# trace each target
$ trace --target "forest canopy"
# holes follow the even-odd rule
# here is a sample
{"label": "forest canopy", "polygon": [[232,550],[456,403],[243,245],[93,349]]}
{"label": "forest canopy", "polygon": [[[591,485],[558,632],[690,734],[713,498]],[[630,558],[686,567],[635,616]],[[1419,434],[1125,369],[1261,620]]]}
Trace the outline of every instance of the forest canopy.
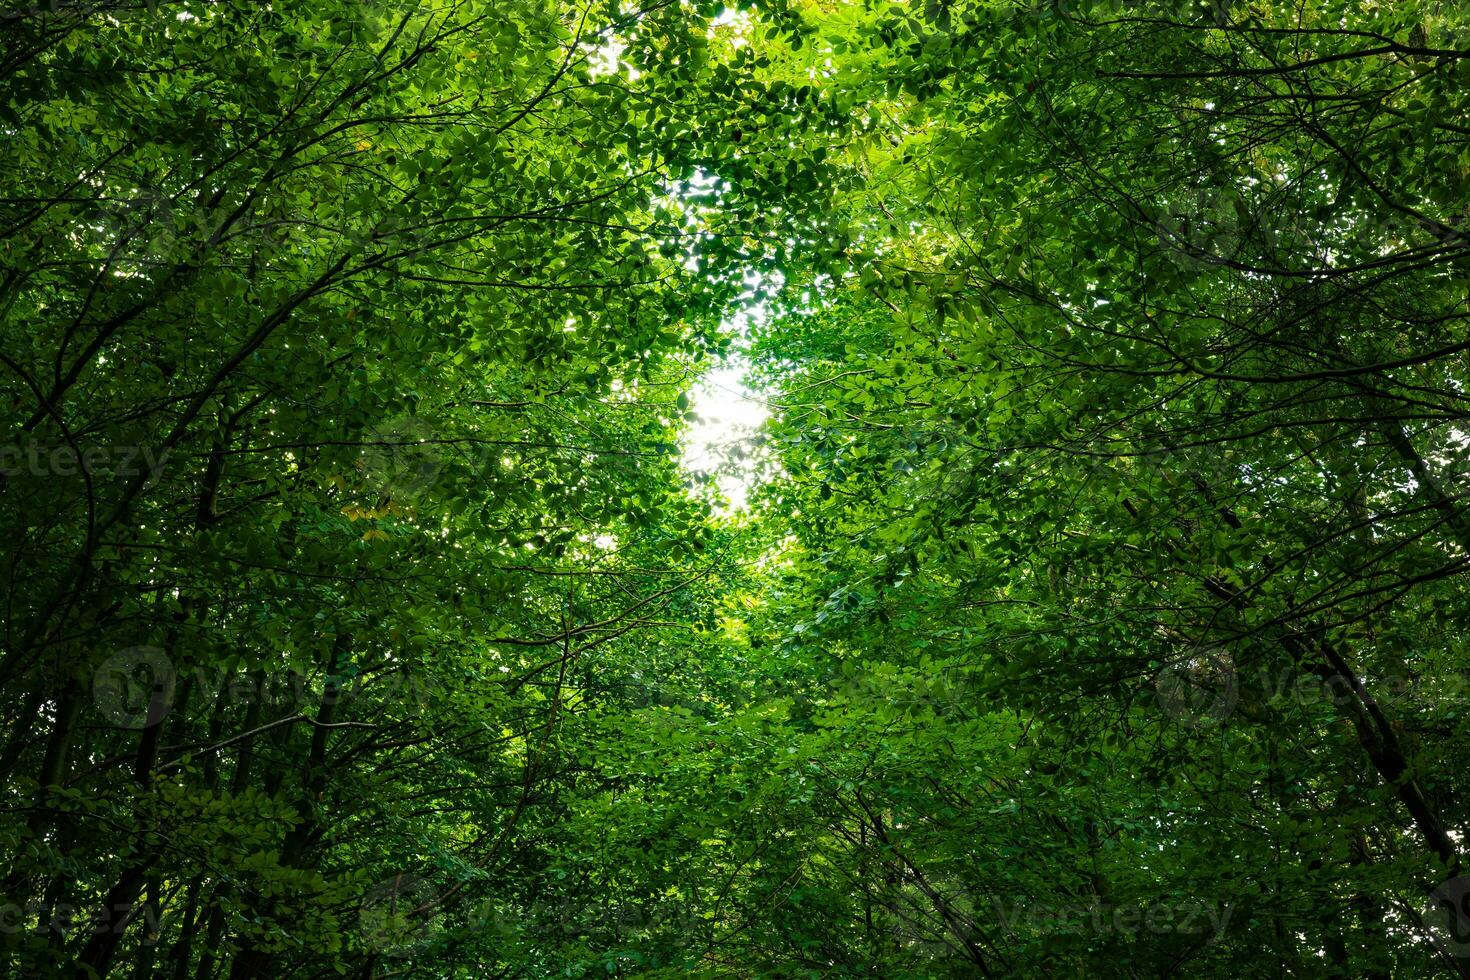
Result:
{"label": "forest canopy", "polygon": [[[32,978],[479,977],[1470,977],[1470,49],[1470,11],[1446,0],[293,0],[21,0],[0,10],[0,800],[0,972]],[[739,374],[766,422],[690,463],[714,371]]]}

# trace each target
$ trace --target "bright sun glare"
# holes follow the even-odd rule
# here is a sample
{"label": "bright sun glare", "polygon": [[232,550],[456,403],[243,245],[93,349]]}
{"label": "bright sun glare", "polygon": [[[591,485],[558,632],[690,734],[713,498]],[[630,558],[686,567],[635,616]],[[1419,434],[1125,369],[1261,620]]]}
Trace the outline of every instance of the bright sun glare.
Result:
{"label": "bright sun glare", "polygon": [[763,399],[744,384],[744,376],[748,366],[742,357],[736,356],[704,375],[691,391],[691,406],[698,417],[687,429],[684,437],[683,456],[686,468],[695,473],[717,473],[716,484],[733,511],[745,507],[754,474],[754,461],[748,452],[742,457],[732,457],[731,450],[750,439],[767,418],[769,412]]}

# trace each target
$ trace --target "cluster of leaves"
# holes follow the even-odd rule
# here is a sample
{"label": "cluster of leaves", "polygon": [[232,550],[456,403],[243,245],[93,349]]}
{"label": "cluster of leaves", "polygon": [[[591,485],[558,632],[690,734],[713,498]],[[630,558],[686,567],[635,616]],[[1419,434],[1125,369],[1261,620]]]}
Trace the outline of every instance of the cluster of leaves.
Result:
{"label": "cluster of leaves", "polygon": [[[0,526],[10,544],[0,674],[4,957],[37,976],[768,976],[1469,976],[1466,594],[1470,284],[1470,18],[1449,5],[1118,0],[605,4],[380,2],[136,5],[106,1],[7,14],[0,180],[0,412],[5,424]],[[726,316],[748,300],[778,300],[748,337],[753,374],[772,405],[751,512],[717,516],[675,459],[692,375],[731,346]]]}
{"label": "cluster of leaves", "polygon": [[[784,727],[805,769],[787,833],[807,836],[786,897],[824,896],[758,946],[767,969],[891,975],[1466,975],[1462,877],[1470,795],[1460,750],[1467,735],[1463,617],[1470,520],[1464,464],[1470,196],[1470,60],[1464,16],[1434,5],[1140,3],[859,5],[810,12],[818,60],[833,56],[830,84],[866,111],[840,161],[863,176],[841,200],[856,267],[840,282],[812,279],[812,309],[776,318],[756,338],[756,366],[776,405],[762,513],[782,562],[768,679],[792,708]],[[1005,910],[1182,909],[1188,900],[1231,913],[1224,928],[1181,928]]]}
{"label": "cluster of leaves", "polygon": [[[776,260],[772,241],[818,240],[781,206],[789,186],[826,187],[817,155],[794,151],[779,121],[792,112],[772,78],[713,24],[719,5],[408,2],[132,4],[103,1],[5,13],[0,281],[5,565],[3,688],[4,963],[40,976],[260,977],[294,972],[393,973],[411,948],[428,970],[476,972],[482,962],[535,974],[546,954],[487,916],[490,900],[519,915],[547,907],[542,882],[555,868],[543,840],[566,822],[588,770],[574,731],[600,699],[648,700],[657,645],[706,632],[710,595],[732,557],[676,462],[689,376],[728,342],[720,322],[746,267]],[[627,664],[637,637],[648,681]],[[743,123],[758,106],[770,125]]]}

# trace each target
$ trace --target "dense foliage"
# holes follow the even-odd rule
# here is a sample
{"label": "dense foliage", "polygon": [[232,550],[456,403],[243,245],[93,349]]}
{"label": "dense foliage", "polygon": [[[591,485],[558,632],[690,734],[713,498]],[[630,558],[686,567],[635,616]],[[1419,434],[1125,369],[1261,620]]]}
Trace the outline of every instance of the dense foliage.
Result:
{"label": "dense foliage", "polygon": [[[1427,0],[1001,0],[718,2],[92,0],[0,13],[0,532],[6,544],[0,661],[0,964],[29,977],[941,976],[1470,977],[1470,652],[1470,363],[1470,11]],[[772,417],[750,447],[751,505],[732,509],[681,461],[698,376],[736,351]]]}

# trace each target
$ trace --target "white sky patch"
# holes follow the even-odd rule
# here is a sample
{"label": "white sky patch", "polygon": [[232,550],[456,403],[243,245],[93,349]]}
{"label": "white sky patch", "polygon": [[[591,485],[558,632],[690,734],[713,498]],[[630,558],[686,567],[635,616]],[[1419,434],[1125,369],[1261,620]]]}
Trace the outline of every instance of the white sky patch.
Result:
{"label": "white sky patch", "polygon": [[747,45],[753,21],[748,11],[733,10],[727,7],[711,21],[707,34],[711,40],[723,36],[734,49]]}
{"label": "white sky patch", "polygon": [[719,491],[728,500],[730,509],[737,510],[746,507],[749,488],[754,476],[755,462],[750,441],[770,414],[764,399],[744,384],[747,366],[743,358],[736,355],[701,378],[690,390],[691,408],[699,418],[689,424],[684,436],[683,458],[686,468],[694,473],[714,473]]}
{"label": "white sky patch", "polygon": [[716,487],[727,502],[727,512],[744,509],[756,477],[759,448],[753,443],[770,414],[764,393],[748,386],[745,381],[750,365],[743,352],[751,324],[765,321],[772,313],[766,299],[759,298],[763,292],[768,294],[779,284],[780,273],[763,274],[750,268],[744,274],[745,293],[742,299],[751,302],[735,312],[725,326],[734,334],[733,352],[689,387],[690,408],[698,418],[686,426],[681,444],[684,468],[692,474],[713,474]]}
{"label": "white sky patch", "polygon": [[[611,32],[598,44],[583,44],[584,48],[589,51],[590,73],[593,77],[624,73],[630,81],[638,78],[641,73],[622,58],[628,48],[628,38]],[[753,23],[749,12],[724,8],[711,22],[707,34],[712,39],[723,36],[733,49],[748,45],[748,36]]]}
{"label": "white sky patch", "polygon": [[716,27],[735,24],[743,28],[748,28],[750,24],[750,16],[748,12],[726,7],[711,21],[711,28]]}
{"label": "white sky patch", "polygon": [[612,33],[602,44],[591,48],[589,71],[593,78],[624,72],[630,81],[638,78],[642,73],[622,59],[628,46],[624,38]]}

